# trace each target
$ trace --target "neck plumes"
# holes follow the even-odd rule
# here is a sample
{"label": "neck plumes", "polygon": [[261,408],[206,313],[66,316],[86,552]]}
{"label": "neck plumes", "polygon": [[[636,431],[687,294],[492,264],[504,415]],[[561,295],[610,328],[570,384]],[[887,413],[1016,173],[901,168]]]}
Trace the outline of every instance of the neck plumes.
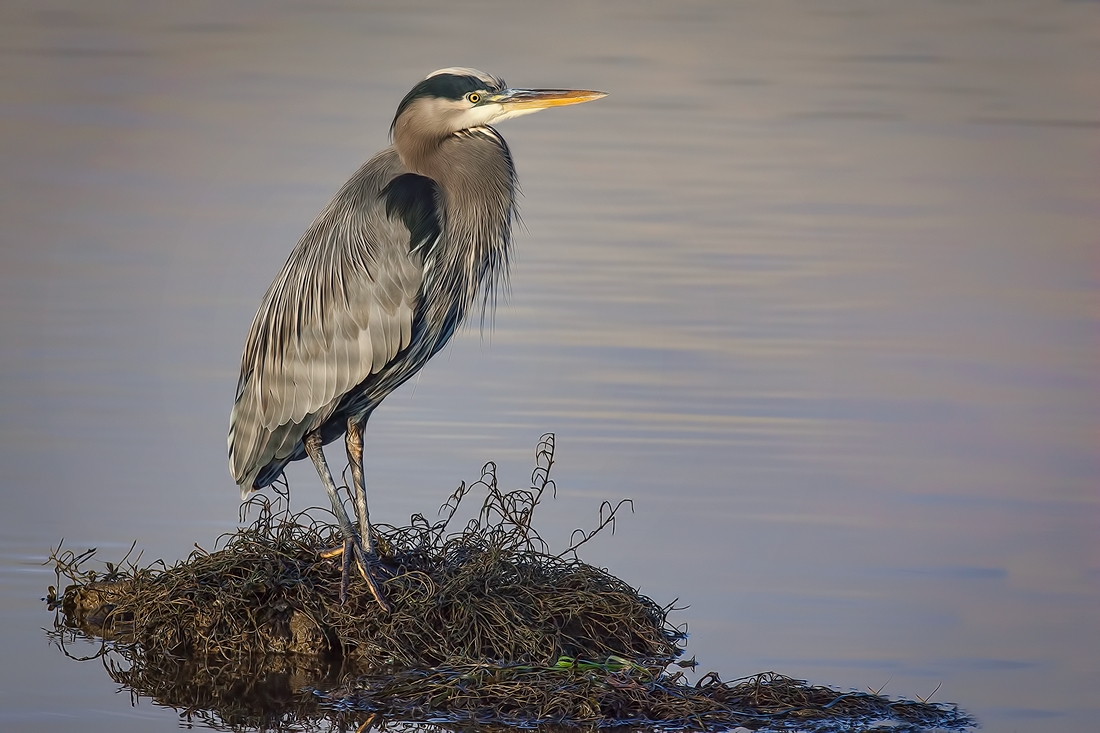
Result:
{"label": "neck plumes", "polygon": [[423,127],[413,130],[399,120],[394,129],[394,146],[408,171],[434,179],[441,195],[442,238],[425,259],[427,297],[437,300],[438,305],[460,303],[461,312],[448,314],[451,319],[461,320],[467,309],[480,299],[485,306],[491,304],[495,287],[501,284],[507,275],[516,179],[511,157],[504,139],[489,126],[425,136]]}

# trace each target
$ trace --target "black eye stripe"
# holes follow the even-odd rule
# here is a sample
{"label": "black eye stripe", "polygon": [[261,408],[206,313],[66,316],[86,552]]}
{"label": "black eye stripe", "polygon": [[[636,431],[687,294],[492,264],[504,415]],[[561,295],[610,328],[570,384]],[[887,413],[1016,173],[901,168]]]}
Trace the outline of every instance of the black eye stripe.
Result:
{"label": "black eye stripe", "polygon": [[467,94],[474,92],[481,94],[479,90],[499,91],[505,88],[504,81],[497,79],[490,83],[475,76],[460,74],[443,73],[428,78],[418,83],[404,98],[399,105],[394,120],[394,124],[404,111],[416,100],[422,98],[438,98],[458,101],[467,99]]}

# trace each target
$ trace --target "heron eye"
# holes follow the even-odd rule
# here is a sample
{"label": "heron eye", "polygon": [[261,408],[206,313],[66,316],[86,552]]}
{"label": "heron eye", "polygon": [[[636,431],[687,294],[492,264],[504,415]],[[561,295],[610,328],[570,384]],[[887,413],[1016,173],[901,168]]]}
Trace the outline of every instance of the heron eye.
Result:
{"label": "heron eye", "polygon": [[467,100],[472,104],[476,104],[481,101],[481,95],[475,92],[471,92],[466,95]]}

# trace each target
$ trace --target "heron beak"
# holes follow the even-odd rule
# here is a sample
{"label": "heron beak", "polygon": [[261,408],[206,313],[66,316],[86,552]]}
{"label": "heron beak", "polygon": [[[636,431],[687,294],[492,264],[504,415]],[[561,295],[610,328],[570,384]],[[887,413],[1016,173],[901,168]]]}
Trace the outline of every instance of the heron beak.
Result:
{"label": "heron beak", "polygon": [[497,95],[491,100],[500,104],[508,111],[534,111],[550,107],[571,105],[591,101],[605,97],[607,93],[598,91],[586,90],[543,90],[509,89]]}

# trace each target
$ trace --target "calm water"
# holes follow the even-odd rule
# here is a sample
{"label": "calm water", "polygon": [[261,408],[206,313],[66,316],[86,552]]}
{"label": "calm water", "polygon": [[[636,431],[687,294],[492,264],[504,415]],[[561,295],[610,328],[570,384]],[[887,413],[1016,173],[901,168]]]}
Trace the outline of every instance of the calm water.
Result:
{"label": "calm water", "polygon": [[[992,731],[1094,730],[1100,713],[1100,410],[1098,5],[1086,2],[477,3],[466,7],[409,3],[189,2],[156,6],[26,0],[0,6],[0,611],[0,728],[7,730],[173,731],[177,714],[119,693],[98,663],[75,664],[50,647],[42,628],[51,622],[39,599],[53,576],[39,564],[58,539],[116,560],[135,539],[149,558],[177,559],[235,526],[238,495],[227,473],[224,439],[242,342],[261,294],[306,225],[360,162],[383,146],[395,105],[415,81],[439,66],[475,65],[523,86],[577,86],[611,91],[605,101],[503,123],[524,187],[513,284],[490,329],[469,328],[415,380],[390,398],[369,425],[367,468],[375,517],[394,522],[439,506],[446,492],[496,459],[504,485],[525,484],[539,434],[557,432],[559,500],[545,511],[544,535],[565,542],[572,527],[594,523],[599,500],[633,496],[637,511],[586,553],[664,604],[679,597],[700,665],[731,678],[769,669],[831,685],[956,700]],[[324,498],[307,466],[290,473],[301,506]]]}

